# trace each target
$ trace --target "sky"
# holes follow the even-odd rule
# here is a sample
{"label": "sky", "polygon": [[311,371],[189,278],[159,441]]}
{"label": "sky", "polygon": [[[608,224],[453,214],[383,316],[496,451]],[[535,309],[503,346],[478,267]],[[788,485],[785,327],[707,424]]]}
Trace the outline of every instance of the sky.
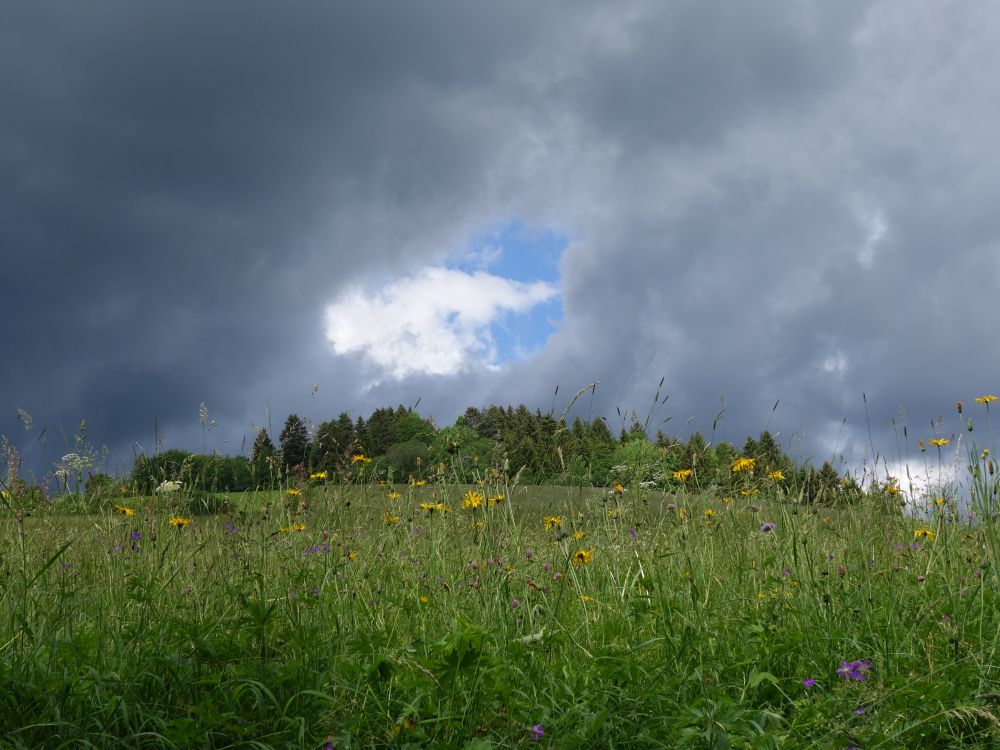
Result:
{"label": "sky", "polygon": [[894,464],[922,438],[962,436],[953,402],[981,421],[972,398],[1000,390],[1000,350],[996,345],[1000,275],[1000,99],[1000,16],[989,2],[713,2],[361,2],[13,1],[0,4],[0,293],[5,342],[0,360],[0,433],[42,472],[71,448],[81,419],[110,472],[126,469],[133,455],[162,447],[246,453],[259,425],[276,434],[291,411],[315,423],[344,412],[365,416],[376,407],[403,404],[448,425],[469,406],[516,403],[560,413],[577,390],[598,381],[571,413],[606,417],[615,430],[632,411],[672,436],[700,432],[737,443],[767,427],[793,455],[818,462],[838,455],[856,463],[874,448]]}

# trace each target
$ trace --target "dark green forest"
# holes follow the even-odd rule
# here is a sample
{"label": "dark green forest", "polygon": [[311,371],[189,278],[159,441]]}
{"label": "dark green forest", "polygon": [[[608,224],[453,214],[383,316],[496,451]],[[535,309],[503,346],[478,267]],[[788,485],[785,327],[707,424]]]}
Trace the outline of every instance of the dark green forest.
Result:
{"label": "dark green forest", "polygon": [[[164,480],[183,480],[188,488],[212,492],[234,492],[281,487],[308,481],[340,482],[356,480],[360,471],[389,483],[448,481],[472,484],[486,478],[525,485],[549,484],[686,491],[737,491],[749,497],[764,489],[792,495],[804,502],[850,502],[864,494],[851,475],[841,476],[829,461],[816,468],[809,461],[797,465],[766,430],[738,447],[724,441],[710,441],[697,431],[684,440],[658,432],[652,439],[637,417],[615,435],[604,419],[566,421],[522,405],[470,407],[450,426],[439,427],[410,407],[378,408],[367,417],[352,418],[347,412],[312,427],[296,413],[288,416],[275,440],[265,428],[258,431],[248,456],[202,455],[174,449],[137,459],[128,481],[136,492],[148,495]],[[753,471],[733,473],[733,463],[740,458],[753,459]]]}

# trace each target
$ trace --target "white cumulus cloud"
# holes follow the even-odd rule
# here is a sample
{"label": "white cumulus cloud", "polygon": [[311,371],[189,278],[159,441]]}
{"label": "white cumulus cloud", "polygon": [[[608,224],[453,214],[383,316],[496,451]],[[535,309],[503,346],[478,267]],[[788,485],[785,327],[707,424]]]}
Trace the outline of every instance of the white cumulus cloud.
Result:
{"label": "white cumulus cloud", "polygon": [[546,282],[519,282],[482,271],[470,272],[434,266],[425,268],[413,275],[393,280],[375,290],[356,286],[349,288],[326,309],[325,326],[327,339],[339,355],[358,354],[389,376],[401,379],[413,374],[450,375],[478,366],[495,366],[496,353],[489,325],[507,314],[524,312],[557,296],[558,288]]}

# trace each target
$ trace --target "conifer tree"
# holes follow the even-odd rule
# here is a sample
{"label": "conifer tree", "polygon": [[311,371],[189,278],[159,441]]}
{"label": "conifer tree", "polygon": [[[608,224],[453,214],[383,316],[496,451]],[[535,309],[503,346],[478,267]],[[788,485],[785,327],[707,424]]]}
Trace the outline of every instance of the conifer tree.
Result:
{"label": "conifer tree", "polygon": [[287,419],[279,437],[282,455],[282,463],[285,469],[305,464],[308,447],[308,433],[305,423],[295,414],[291,414]]}
{"label": "conifer tree", "polygon": [[250,459],[251,463],[255,463],[266,458],[274,455],[275,448],[267,430],[262,428],[258,432],[252,446]]}

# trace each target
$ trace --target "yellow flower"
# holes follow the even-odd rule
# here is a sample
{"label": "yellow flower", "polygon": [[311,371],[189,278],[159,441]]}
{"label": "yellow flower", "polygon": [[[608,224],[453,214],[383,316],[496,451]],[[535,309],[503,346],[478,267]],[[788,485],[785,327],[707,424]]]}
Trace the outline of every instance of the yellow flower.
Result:
{"label": "yellow flower", "polygon": [[123,505],[115,504],[114,509],[116,513],[129,517],[134,516],[135,512],[133,508]]}
{"label": "yellow flower", "polygon": [[914,537],[917,539],[922,539],[933,540],[937,534],[934,530],[927,528],[919,528],[914,531]]}
{"label": "yellow flower", "polygon": [[491,496],[488,500],[488,505],[492,506],[498,504],[504,503],[505,498],[503,494],[496,494],[498,495]]}
{"label": "yellow flower", "polygon": [[178,516],[172,516],[167,523],[178,528],[187,526],[192,522],[189,518]]}
{"label": "yellow flower", "polygon": [[425,502],[419,504],[419,507],[429,512],[439,511],[444,512],[452,512],[451,508],[445,505],[442,501],[439,500],[432,503]]}
{"label": "yellow flower", "polygon": [[988,455],[989,457],[990,451],[988,448],[985,448],[980,452],[980,458],[982,459],[986,459]]}
{"label": "yellow flower", "polygon": [[373,460],[369,457],[362,454],[356,454],[351,457],[352,464],[359,463],[368,464]]}
{"label": "yellow flower", "polygon": [[562,518],[561,514],[556,516],[545,516],[543,520],[544,530],[549,531],[557,529],[561,528]]}
{"label": "yellow flower", "polygon": [[715,511],[712,509],[707,509],[704,511],[704,515],[709,518],[713,518],[717,515]]}
{"label": "yellow flower", "polygon": [[420,603],[425,604],[429,602],[429,598],[426,596],[420,596],[419,599]]}
{"label": "yellow flower", "polygon": [[301,494],[301,490],[300,490],[296,488],[290,488],[286,491],[288,495],[293,496],[297,496]]}
{"label": "yellow flower", "polygon": [[386,523],[393,524],[397,524],[400,520],[400,516],[390,513],[384,513],[383,519]]}
{"label": "yellow flower", "polygon": [[612,494],[621,494],[625,491],[623,486],[619,481],[614,481],[612,487]]}
{"label": "yellow flower", "polygon": [[726,505],[730,505],[734,502],[734,498],[730,497],[726,497],[722,498],[722,502]]}
{"label": "yellow flower", "polygon": [[735,460],[732,464],[731,470],[734,472],[750,471],[751,473],[755,468],[756,463],[754,458],[750,458],[742,457]]}
{"label": "yellow flower", "polygon": [[578,541],[583,539],[587,535],[583,530],[578,530],[573,533],[573,539]]}
{"label": "yellow flower", "polygon": [[291,532],[304,532],[307,528],[305,524],[299,522],[291,524]]}
{"label": "yellow flower", "polygon": [[674,480],[682,482],[686,481],[693,473],[693,470],[688,468],[679,470],[673,472],[673,476]]}
{"label": "yellow flower", "polygon": [[387,499],[391,501],[398,500],[402,495],[398,492],[394,491],[390,491],[387,495]]}
{"label": "yellow flower", "polygon": [[573,554],[572,561],[573,565],[586,565],[591,563],[593,558],[593,550],[586,550],[580,549]]}
{"label": "yellow flower", "polygon": [[898,485],[898,480],[894,477],[890,477],[887,484],[884,488],[884,491],[891,496],[894,495],[899,494],[901,491]]}
{"label": "yellow flower", "polygon": [[683,521],[686,517],[686,512],[684,508],[679,508],[677,512],[678,512],[679,519]]}
{"label": "yellow flower", "polygon": [[10,494],[7,490],[3,490],[1,491],[0,492],[0,497],[1,497],[5,500],[9,499],[10,495]]}
{"label": "yellow flower", "polygon": [[934,501],[934,505],[940,506],[944,505],[946,501],[943,497],[936,497]]}
{"label": "yellow flower", "polygon": [[589,603],[592,599],[589,595],[581,595],[580,598],[581,602],[586,603],[584,604]]}
{"label": "yellow flower", "polygon": [[314,480],[323,480],[327,479],[327,471],[322,471],[320,472],[311,473],[309,479]]}
{"label": "yellow flower", "polygon": [[347,556],[347,559],[352,562],[357,560],[358,558],[358,553],[355,551],[350,551]]}
{"label": "yellow flower", "polygon": [[413,486],[420,487],[425,485],[427,481],[423,480],[415,480],[412,482]]}
{"label": "yellow flower", "polygon": [[947,446],[950,442],[950,439],[944,438],[934,438],[929,441],[931,445],[939,447]]}
{"label": "yellow flower", "polygon": [[744,497],[751,497],[757,494],[759,490],[755,488],[751,489],[741,489],[739,492],[740,495]]}
{"label": "yellow flower", "polygon": [[469,490],[471,491],[466,492],[463,498],[462,508],[467,508],[476,509],[484,505],[485,500],[483,495],[478,492]]}
{"label": "yellow flower", "polygon": [[777,481],[784,481],[786,478],[781,470],[776,470],[771,472],[767,475],[770,480]]}
{"label": "yellow flower", "polygon": [[997,396],[993,394],[987,394],[989,395],[981,396],[974,399],[978,403],[988,404],[994,402],[998,400]]}

